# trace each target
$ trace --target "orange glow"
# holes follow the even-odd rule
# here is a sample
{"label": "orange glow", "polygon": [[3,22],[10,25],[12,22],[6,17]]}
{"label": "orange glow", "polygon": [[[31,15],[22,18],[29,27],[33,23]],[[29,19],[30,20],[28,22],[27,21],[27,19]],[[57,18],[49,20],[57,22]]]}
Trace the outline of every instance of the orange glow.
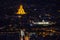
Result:
{"label": "orange glow", "polygon": [[57,32],[54,30],[49,30],[52,32]]}
{"label": "orange glow", "polygon": [[25,36],[25,40],[29,40],[29,37],[27,36]]}
{"label": "orange glow", "polygon": [[26,13],[23,8],[23,5],[20,5],[20,6],[17,13],[18,15],[22,15],[26,14]]}

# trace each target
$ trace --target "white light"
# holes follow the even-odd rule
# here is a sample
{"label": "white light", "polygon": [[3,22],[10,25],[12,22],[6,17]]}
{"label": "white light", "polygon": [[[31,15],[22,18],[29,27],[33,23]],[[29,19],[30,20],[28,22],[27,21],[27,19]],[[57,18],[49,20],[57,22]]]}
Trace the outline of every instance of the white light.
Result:
{"label": "white light", "polygon": [[45,22],[43,19],[42,22],[33,22],[33,24],[49,24],[49,22]]}
{"label": "white light", "polygon": [[49,24],[49,22],[35,22],[32,24]]}
{"label": "white light", "polygon": [[23,38],[24,35],[24,31],[22,29],[21,31],[21,35]]}
{"label": "white light", "polygon": [[33,26],[31,23],[30,26]]}

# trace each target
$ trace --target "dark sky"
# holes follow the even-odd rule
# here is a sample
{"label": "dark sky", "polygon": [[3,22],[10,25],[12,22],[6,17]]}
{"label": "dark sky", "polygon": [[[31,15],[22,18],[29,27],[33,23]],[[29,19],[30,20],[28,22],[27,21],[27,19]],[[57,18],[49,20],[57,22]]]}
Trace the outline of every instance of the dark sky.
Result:
{"label": "dark sky", "polygon": [[[12,15],[16,13],[14,12],[17,12],[17,10],[20,4],[23,4],[26,11],[33,11],[34,8],[38,9],[40,13],[40,8],[42,11],[46,10],[44,11],[48,10],[46,11],[52,12],[53,9],[54,11],[53,12],[57,13],[55,11],[59,9],[59,1],[55,0],[0,0],[0,14],[4,15],[7,14],[11,15],[10,14]],[[33,5],[35,6],[32,6]],[[29,10],[30,9],[32,10]],[[50,11],[50,10],[51,10],[52,11]]]}
{"label": "dark sky", "polygon": [[[18,8],[19,8],[20,4],[23,4],[24,8],[27,13],[30,15],[32,14],[37,15],[37,14],[40,15],[41,14],[49,13],[57,17],[59,17],[58,19],[56,19],[58,22],[60,22],[59,19],[60,19],[59,15],[60,16],[60,13],[57,11],[58,10],[60,9],[59,3],[60,4],[59,1],[56,0],[0,0],[0,16],[1,18],[4,17],[5,15],[15,15],[17,11]],[[34,9],[38,9],[35,12]],[[28,13],[28,12],[30,12]],[[30,13],[30,14],[29,13]],[[27,17],[27,16],[26,16]],[[3,19],[2,20],[3,20]]]}

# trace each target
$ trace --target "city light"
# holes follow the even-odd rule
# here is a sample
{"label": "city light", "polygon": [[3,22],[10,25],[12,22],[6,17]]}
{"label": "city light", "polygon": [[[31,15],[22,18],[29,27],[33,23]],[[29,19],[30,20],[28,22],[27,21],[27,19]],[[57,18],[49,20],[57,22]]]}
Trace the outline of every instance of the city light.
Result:
{"label": "city light", "polygon": [[26,14],[25,9],[24,11],[23,5],[20,5],[20,6],[17,13],[18,15],[22,15]]}
{"label": "city light", "polygon": [[50,1],[52,0],[47,1],[49,0],[43,0],[45,1],[41,0],[36,0],[38,1],[34,0],[7,0],[9,1],[4,0],[6,1],[1,1],[0,4],[1,2],[0,8],[1,6],[0,11],[0,40],[60,40],[60,13],[59,15],[60,10],[58,4],[56,0]]}

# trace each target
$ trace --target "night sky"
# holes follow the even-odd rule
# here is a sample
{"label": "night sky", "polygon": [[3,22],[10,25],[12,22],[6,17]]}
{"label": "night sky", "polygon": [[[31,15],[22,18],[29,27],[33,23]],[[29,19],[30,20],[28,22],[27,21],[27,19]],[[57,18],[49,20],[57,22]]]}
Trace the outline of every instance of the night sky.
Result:
{"label": "night sky", "polygon": [[32,12],[34,8],[38,9],[38,11],[39,13],[45,11],[45,12],[49,12],[55,14],[55,13],[60,14],[56,11],[58,10],[60,6],[59,5],[59,1],[55,0],[0,0],[0,14],[5,15],[6,14],[10,15],[11,13],[11,15],[16,14],[17,10],[21,3],[22,4],[24,5],[24,9],[28,12],[32,11],[30,12]]}

